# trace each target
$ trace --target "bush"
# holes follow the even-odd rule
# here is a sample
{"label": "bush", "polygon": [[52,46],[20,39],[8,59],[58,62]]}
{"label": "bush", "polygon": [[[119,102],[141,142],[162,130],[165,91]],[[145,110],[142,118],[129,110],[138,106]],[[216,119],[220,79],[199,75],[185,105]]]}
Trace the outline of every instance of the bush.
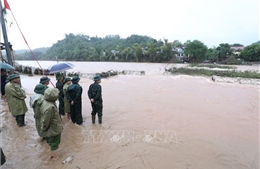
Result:
{"label": "bush", "polygon": [[236,65],[241,65],[242,63],[242,61],[236,58],[234,57],[236,56],[231,56],[226,59],[222,61],[221,60],[221,64]]}
{"label": "bush", "polygon": [[228,71],[222,71],[212,70],[200,69],[182,68],[173,68],[168,70],[166,70],[174,74],[178,74],[195,75],[200,75],[211,76],[215,75],[225,77],[236,77],[247,78],[260,79],[260,75],[259,71],[234,71],[236,70]]}

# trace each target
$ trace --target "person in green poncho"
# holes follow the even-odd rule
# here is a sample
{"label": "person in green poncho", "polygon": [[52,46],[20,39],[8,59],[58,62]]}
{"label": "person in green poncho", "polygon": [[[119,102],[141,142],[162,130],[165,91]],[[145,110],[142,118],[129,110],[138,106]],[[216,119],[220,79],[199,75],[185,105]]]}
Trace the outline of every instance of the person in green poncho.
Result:
{"label": "person in green poncho", "polygon": [[48,138],[48,143],[50,147],[52,153],[51,155],[51,159],[55,160],[59,158],[57,151],[58,150],[61,139],[61,134],[63,129],[61,117],[59,113],[57,108],[56,101],[58,98],[59,94],[59,90],[55,88],[47,88],[44,93],[44,100],[40,108],[41,116],[42,114],[41,121],[41,132],[45,133]]}
{"label": "person in green poncho", "polygon": [[17,74],[12,74],[7,78],[9,82],[5,85],[5,89],[6,97],[9,109],[13,116],[16,117],[16,121],[18,126],[21,127],[25,126],[25,114],[28,110],[27,106],[25,102],[25,98],[26,98],[25,92],[21,89],[20,84],[20,76]]}
{"label": "person in green poncho", "polygon": [[37,130],[38,135],[44,139],[46,139],[46,134],[42,132],[41,131],[41,122],[40,124],[41,119],[41,115],[40,108],[44,100],[44,92],[47,88],[46,86],[40,83],[41,84],[37,84],[34,89],[35,94],[34,95],[30,97],[30,107],[34,108],[33,109],[35,121],[35,125]]}
{"label": "person in green poncho", "polygon": [[71,83],[71,78],[67,77],[68,78],[65,78],[63,89],[64,99],[64,113],[67,114],[67,117],[69,121],[71,118],[70,108],[70,104],[68,100],[66,95],[68,88]]}

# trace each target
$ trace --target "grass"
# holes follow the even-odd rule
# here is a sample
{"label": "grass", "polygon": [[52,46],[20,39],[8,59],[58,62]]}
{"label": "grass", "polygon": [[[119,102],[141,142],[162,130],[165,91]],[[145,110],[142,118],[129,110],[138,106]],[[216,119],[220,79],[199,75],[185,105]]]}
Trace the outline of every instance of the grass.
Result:
{"label": "grass", "polygon": [[230,70],[226,71],[214,70],[198,69],[184,68],[173,68],[168,70],[168,72],[170,72],[173,74],[179,74],[194,75],[201,76],[199,75],[211,76],[215,75],[225,77],[238,77],[245,78],[260,79],[260,75],[259,71],[240,71]]}

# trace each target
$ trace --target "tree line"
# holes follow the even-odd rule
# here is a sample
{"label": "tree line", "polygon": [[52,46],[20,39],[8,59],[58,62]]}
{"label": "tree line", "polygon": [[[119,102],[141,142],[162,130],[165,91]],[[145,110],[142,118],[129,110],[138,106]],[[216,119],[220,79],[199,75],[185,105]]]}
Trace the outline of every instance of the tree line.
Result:
{"label": "tree line", "polygon": [[91,37],[87,35],[79,34],[75,35],[71,33],[69,34],[65,34],[65,38],[59,41],[48,48],[37,49],[33,50],[34,56],[29,51],[21,53],[15,53],[15,60],[34,60],[36,56],[37,60],[80,61],[102,61],[125,62],[154,62],[158,63],[165,62],[190,62],[195,63],[208,62],[229,63],[238,64],[243,62],[241,61],[252,62],[260,62],[260,41],[252,44],[242,49],[234,50],[231,47],[244,47],[240,44],[234,44],[222,43],[218,46],[213,48],[209,48],[202,42],[198,40],[191,41],[187,40],[184,44],[177,40],[170,42],[167,39],[159,40],[146,36],[136,35],[132,35],[126,38],[122,38],[118,35],[108,35],[102,38],[97,36]]}

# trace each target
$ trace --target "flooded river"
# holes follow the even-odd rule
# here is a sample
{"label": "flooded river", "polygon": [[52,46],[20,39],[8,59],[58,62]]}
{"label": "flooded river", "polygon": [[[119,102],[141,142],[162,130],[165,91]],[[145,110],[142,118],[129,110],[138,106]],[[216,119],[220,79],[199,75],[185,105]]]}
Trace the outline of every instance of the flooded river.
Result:
{"label": "flooded river", "polygon": [[[210,169],[259,169],[259,86],[217,83],[211,81],[210,77],[197,77],[182,75],[175,76],[167,74],[163,74],[164,70],[163,64],[149,64],[97,63],[85,64],[81,62],[75,62],[74,70],[88,73],[112,70],[146,70],[146,76],[130,75],[120,75],[111,77],[107,79],[102,79],[102,86],[104,105],[103,125],[91,124],[91,107],[87,95],[88,86],[93,82],[89,79],[83,78],[79,82],[83,89],[83,116],[84,122],[81,127],[63,119],[63,132],[58,153],[61,158],[56,161],[50,161],[50,149],[47,143],[39,141],[35,126],[32,110],[29,106],[29,98],[33,93],[34,86],[38,83],[41,76],[30,76],[21,75],[22,84],[27,94],[26,102],[29,110],[25,115],[26,127],[20,128],[16,125],[15,118],[11,115],[5,102],[1,99],[1,131],[0,135],[1,145],[7,158],[6,163],[0,168],[7,169],[110,169],[131,169],[135,168],[142,169]],[[65,164],[61,163],[69,156],[73,156],[73,160]],[[53,62],[43,62],[45,68]],[[52,83],[56,83],[55,78],[51,75]]]}

